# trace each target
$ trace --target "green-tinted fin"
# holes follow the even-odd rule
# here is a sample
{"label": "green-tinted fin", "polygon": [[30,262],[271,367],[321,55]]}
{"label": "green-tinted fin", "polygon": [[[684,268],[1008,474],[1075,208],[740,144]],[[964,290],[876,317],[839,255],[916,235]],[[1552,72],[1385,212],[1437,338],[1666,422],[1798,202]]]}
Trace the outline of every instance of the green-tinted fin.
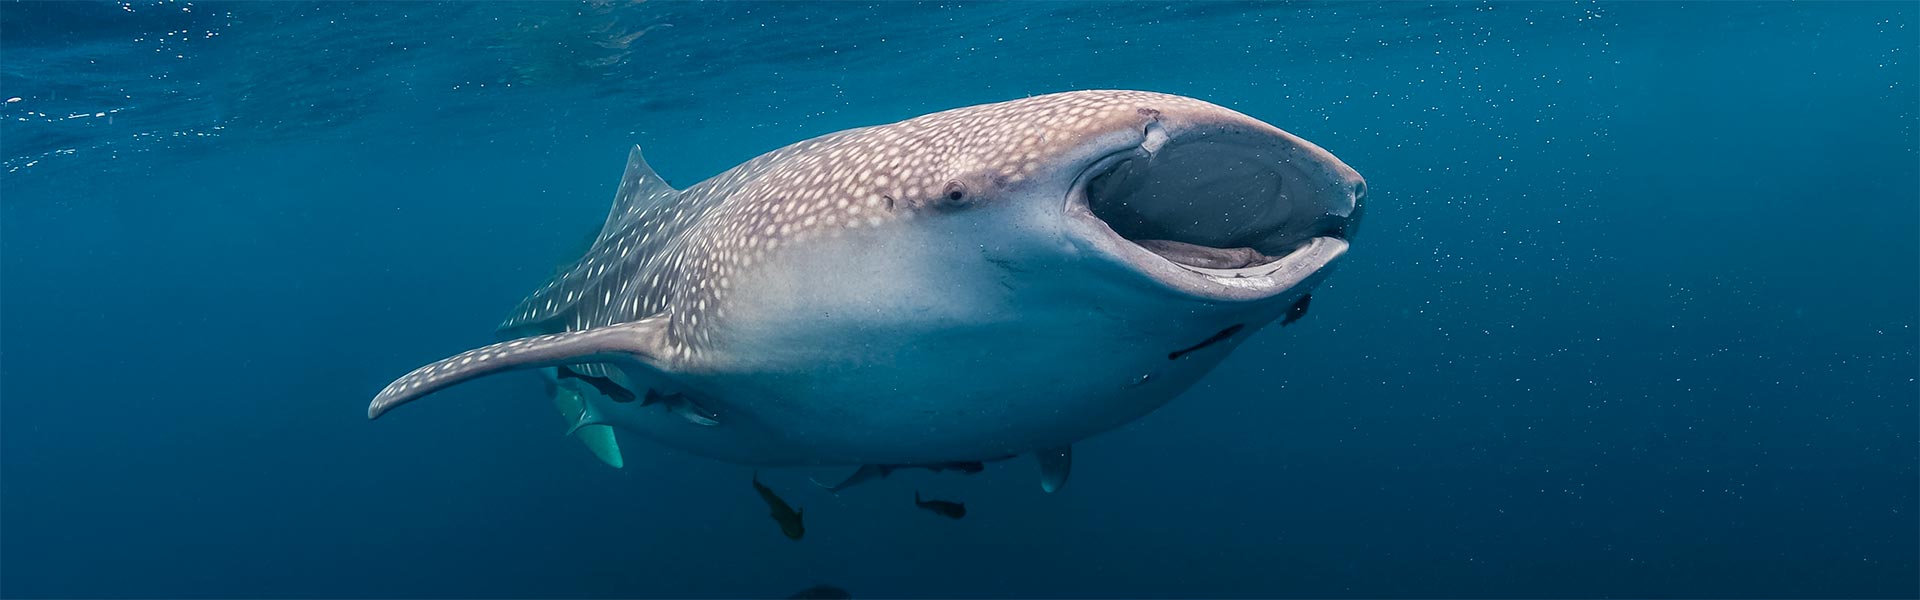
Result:
{"label": "green-tinted fin", "polygon": [[614,468],[623,468],[624,464],[615,433],[611,427],[603,424],[592,411],[583,394],[568,384],[556,385],[553,400],[561,415],[571,426],[568,434],[577,438],[601,461]]}

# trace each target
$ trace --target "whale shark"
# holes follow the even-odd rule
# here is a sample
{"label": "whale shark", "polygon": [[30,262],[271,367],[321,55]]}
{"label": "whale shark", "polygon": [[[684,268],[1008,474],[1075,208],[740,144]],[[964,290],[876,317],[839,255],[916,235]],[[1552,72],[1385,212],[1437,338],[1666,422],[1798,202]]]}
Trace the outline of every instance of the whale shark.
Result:
{"label": "whale shark", "polygon": [[1135,420],[1180,395],[1267,323],[1303,314],[1309,294],[1347,252],[1367,195],[1362,176],[1325,149],[1263,121],[1200,99],[1144,91],[1096,90],[1058,93],[942,111],[893,123],[835,132],[774,150],[684,189],[672,188],[633,147],[608,216],[586,253],[523,300],[496,330],[502,341],[422,366],[390,383],[370,402],[369,419],[453,385],[505,371],[538,370],[571,433],[608,465],[622,466],[622,433],[726,462],[759,467],[860,466],[868,479],[893,468],[965,465],[1029,454],[1038,460],[1042,489],[1051,492],[1065,484],[1075,443]]}

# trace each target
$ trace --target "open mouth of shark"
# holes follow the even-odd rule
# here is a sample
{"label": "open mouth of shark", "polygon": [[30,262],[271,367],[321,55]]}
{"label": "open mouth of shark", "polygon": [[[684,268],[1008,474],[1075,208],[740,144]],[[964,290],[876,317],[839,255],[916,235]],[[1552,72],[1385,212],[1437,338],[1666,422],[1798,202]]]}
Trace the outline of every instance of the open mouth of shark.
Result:
{"label": "open mouth of shark", "polygon": [[1319,148],[1304,149],[1291,139],[1253,132],[1231,132],[1171,138],[1155,124],[1147,126],[1144,144],[1103,157],[1077,179],[1068,197],[1068,212],[1092,240],[1095,249],[1174,289],[1209,298],[1251,301],[1277,295],[1316,274],[1347,250],[1346,236],[1364,189],[1330,174],[1339,171],[1312,161]]}

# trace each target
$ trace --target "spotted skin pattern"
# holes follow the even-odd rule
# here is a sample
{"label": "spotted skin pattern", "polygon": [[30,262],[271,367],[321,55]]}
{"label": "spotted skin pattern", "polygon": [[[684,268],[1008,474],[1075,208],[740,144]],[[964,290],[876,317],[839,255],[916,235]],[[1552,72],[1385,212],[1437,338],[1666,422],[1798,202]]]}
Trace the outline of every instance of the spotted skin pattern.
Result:
{"label": "spotted skin pattern", "polygon": [[890,124],[833,133],[769,152],[680,192],[671,189],[640,160],[637,148],[628,168],[644,170],[625,181],[606,225],[587,255],[523,301],[499,330],[514,336],[597,328],[664,314],[669,321],[663,358],[687,361],[712,343],[713,325],[727,318],[727,295],[747,272],[780,248],[812,239],[977,207],[1020,189],[1040,166],[1039,159],[1083,142],[1090,135],[1139,122],[1142,115],[1168,108],[1229,113],[1227,109],[1186,97],[1138,91],[1075,91],[944,111]]}

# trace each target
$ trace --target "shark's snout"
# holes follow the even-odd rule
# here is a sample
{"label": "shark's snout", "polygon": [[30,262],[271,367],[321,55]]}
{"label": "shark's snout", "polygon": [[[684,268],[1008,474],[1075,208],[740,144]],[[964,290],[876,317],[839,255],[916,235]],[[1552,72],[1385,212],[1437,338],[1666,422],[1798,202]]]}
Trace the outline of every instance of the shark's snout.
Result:
{"label": "shark's snout", "polygon": [[1177,290],[1210,299],[1255,300],[1276,296],[1317,273],[1344,252],[1366,193],[1364,181],[1355,171],[1318,146],[1262,122],[1225,109],[1211,106],[1181,110],[1140,109],[1145,121],[1136,147],[1118,149],[1097,161],[1079,177],[1069,194],[1067,211],[1086,238],[1081,243]]}

